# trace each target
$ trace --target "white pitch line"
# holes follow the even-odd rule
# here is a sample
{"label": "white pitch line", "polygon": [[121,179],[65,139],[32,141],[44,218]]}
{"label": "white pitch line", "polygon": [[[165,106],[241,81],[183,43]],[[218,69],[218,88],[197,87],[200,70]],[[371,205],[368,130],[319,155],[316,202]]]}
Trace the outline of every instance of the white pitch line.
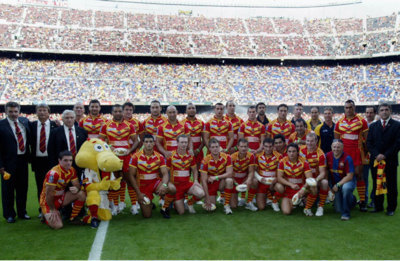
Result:
{"label": "white pitch line", "polygon": [[109,221],[101,221],[96,234],[95,239],[92,245],[91,251],[90,251],[88,260],[100,260],[103,246],[107,232],[108,229]]}

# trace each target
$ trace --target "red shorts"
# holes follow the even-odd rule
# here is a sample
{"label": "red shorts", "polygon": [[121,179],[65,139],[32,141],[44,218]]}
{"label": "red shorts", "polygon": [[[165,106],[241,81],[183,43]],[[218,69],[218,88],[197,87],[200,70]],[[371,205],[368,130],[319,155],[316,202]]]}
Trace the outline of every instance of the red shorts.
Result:
{"label": "red shorts", "polygon": [[194,183],[190,181],[185,181],[187,182],[175,182],[174,184],[176,188],[176,190],[175,199],[178,200],[184,199],[185,195],[186,193],[187,195],[188,190],[192,187]]}
{"label": "red shorts", "polygon": [[[64,192],[62,195],[54,196],[54,203],[55,207],[57,210],[61,208],[64,200],[65,194]],[[41,205],[41,207],[43,215],[47,213],[50,213],[50,209],[46,202],[45,205]]]}
{"label": "red shorts", "polygon": [[216,196],[219,189],[220,180],[216,181],[212,182],[214,183],[210,183],[206,184],[208,185],[208,192],[210,196]]}
{"label": "red shorts", "polygon": [[259,183],[258,186],[257,194],[258,193],[266,194],[270,189],[271,185],[267,185],[262,183]]}
{"label": "red shorts", "polygon": [[140,192],[144,194],[151,200],[154,198],[153,193],[155,193],[156,190],[161,181],[160,179],[154,179],[152,180],[140,180],[140,187],[139,185]]}
{"label": "red shorts", "polygon": [[362,155],[362,153],[360,149],[358,148],[344,148],[344,152],[346,152],[352,158],[354,166],[359,166],[363,164],[362,159],[361,153]]}
{"label": "red shorts", "polygon": [[293,198],[294,195],[301,190],[304,185],[305,184],[299,184],[299,188],[300,187],[298,190],[294,190],[288,186],[285,188],[284,197],[287,198],[291,198],[289,199]]}
{"label": "red shorts", "polygon": [[129,164],[131,157],[130,155],[125,155],[127,156],[119,156],[117,157],[123,161],[123,165],[122,170],[124,173],[128,173],[129,171]]}

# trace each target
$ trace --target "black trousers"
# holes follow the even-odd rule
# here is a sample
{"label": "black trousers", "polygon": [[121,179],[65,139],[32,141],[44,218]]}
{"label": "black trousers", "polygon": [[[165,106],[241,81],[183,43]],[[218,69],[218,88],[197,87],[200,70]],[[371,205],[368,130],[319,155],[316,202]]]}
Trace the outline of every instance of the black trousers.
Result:
{"label": "black trousers", "polygon": [[28,158],[24,155],[18,155],[16,168],[14,174],[12,171],[5,169],[5,170],[10,172],[11,176],[9,180],[2,179],[2,184],[1,182],[2,190],[2,195],[3,217],[6,218],[12,217],[15,218],[16,214],[14,207],[14,199],[16,200],[17,212],[18,216],[24,216],[26,213],[27,193],[28,189]]}
{"label": "black trousers", "polygon": [[[394,164],[389,164],[391,163],[387,161],[385,169],[387,188],[387,211],[395,211],[397,207],[397,199],[398,195],[397,184],[397,166]],[[374,201],[376,210],[383,210],[384,208],[384,195],[376,195],[376,186],[377,168],[371,165],[371,169],[373,181],[373,192],[375,195],[375,199]]]}
{"label": "black trousers", "polygon": [[43,185],[44,180],[47,173],[50,169],[49,165],[49,161],[48,157],[36,157],[33,159],[35,162],[35,169],[33,170],[35,173],[35,178],[36,182],[37,192],[38,201],[40,201],[40,195],[42,191]]}

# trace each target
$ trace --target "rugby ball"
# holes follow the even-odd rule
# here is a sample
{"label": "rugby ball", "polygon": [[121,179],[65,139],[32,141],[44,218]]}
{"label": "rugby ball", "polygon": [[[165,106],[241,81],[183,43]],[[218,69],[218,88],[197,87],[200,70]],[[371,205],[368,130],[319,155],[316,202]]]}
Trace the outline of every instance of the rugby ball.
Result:
{"label": "rugby ball", "polygon": [[301,199],[299,195],[299,192],[297,192],[292,198],[292,204],[294,205],[298,205],[301,201]]}
{"label": "rugby ball", "polygon": [[206,207],[206,205],[204,202],[202,205],[203,209],[204,209],[208,211],[214,211],[216,209],[216,205],[212,203],[211,204],[211,210],[207,210]]}
{"label": "rugby ball", "polygon": [[258,181],[263,184],[267,185],[271,185],[274,180],[274,178],[267,178],[263,177],[256,172],[255,171],[255,176]]}
{"label": "rugby ball", "polygon": [[315,179],[313,178],[307,178],[306,181],[307,185],[311,186],[312,187],[317,186],[317,183]]}
{"label": "rugby ball", "polygon": [[127,154],[126,153],[129,151],[127,149],[123,148],[118,148],[114,149],[114,154],[118,156],[122,156]]}
{"label": "rugby ball", "polygon": [[240,184],[236,186],[236,190],[239,192],[246,192],[247,190],[247,185],[245,184]]}
{"label": "rugby ball", "polygon": [[145,205],[149,205],[151,203],[150,199],[146,196],[145,195],[143,200]]}

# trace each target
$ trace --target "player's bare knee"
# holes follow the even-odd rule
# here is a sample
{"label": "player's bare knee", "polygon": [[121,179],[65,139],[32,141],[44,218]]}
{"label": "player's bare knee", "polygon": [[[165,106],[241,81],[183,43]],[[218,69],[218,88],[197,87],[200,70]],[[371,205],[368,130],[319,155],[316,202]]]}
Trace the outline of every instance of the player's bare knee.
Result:
{"label": "player's bare knee", "polygon": [[168,186],[168,193],[172,195],[176,194],[176,187],[171,183],[169,183]]}
{"label": "player's bare knee", "polygon": [[325,190],[328,189],[328,185],[329,185],[327,180],[326,179],[322,179],[324,180],[321,180],[321,188]]}
{"label": "player's bare knee", "polygon": [[78,200],[81,201],[85,201],[86,199],[86,193],[82,191],[79,191],[77,197],[78,195]]}
{"label": "player's bare knee", "polygon": [[194,191],[193,195],[197,198],[201,199],[202,198],[206,195],[205,194],[204,190],[203,190],[199,188],[197,190],[197,187]]}
{"label": "player's bare knee", "polygon": [[226,178],[225,182],[226,186],[226,188],[230,189],[233,188],[233,179],[231,178]]}

